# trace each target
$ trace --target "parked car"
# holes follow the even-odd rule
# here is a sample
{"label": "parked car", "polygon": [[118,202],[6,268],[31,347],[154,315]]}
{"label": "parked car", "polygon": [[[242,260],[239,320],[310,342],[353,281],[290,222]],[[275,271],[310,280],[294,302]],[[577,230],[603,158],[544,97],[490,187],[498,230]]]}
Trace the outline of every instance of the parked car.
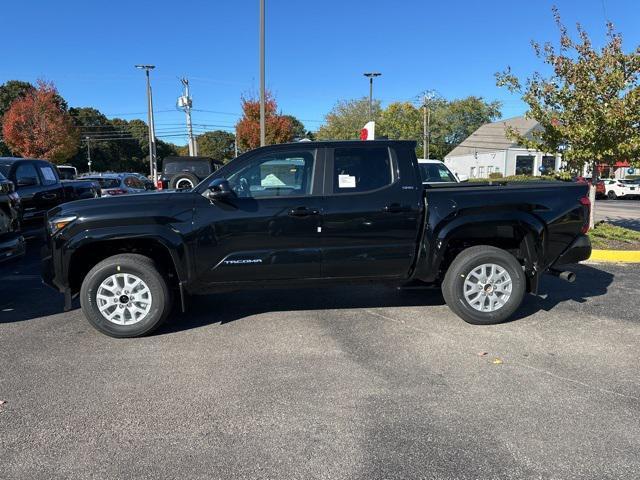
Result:
{"label": "parked car", "polygon": [[153,181],[148,177],[142,174],[138,173],[134,173],[131,175],[134,175],[144,184],[145,190],[156,190],[157,188]]}
{"label": "parked car", "polygon": [[[596,199],[607,199],[606,191],[605,182],[601,179],[596,180]],[[571,179],[576,182],[582,183],[591,184],[591,177],[578,176]]]}
{"label": "parked car", "polygon": [[39,235],[44,227],[44,217],[46,211],[60,204],[74,200],[94,198],[98,197],[100,193],[98,186],[92,182],[84,181],[69,181],[61,182],[56,166],[45,160],[8,157],[0,157],[0,173],[13,182],[20,197],[23,211],[22,225],[25,236]]}
{"label": "parked car", "polygon": [[603,182],[606,193],[607,198],[614,200],[618,198],[628,197],[632,197],[636,196],[640,193],[639,186],[632,183],[628,183],[624,180],[612,179],[604,179]]}
{"label": "parked car", "polygon": [[13,258],[19,257],[25,253],[25,242],[20,230],[21,210],[20,199],[15,190],[15,185],[0,172],[0,263]]}
{"label": "parked car", "polygon": [[96,182],[100,185],[102,196],[113,196],[142,193],[146,192],[145,184],[143,182],[136,174],[126,173],[104,173],[82,176],[83,180],[88,180]]}
{"label": "parked car", "polygon": [[591,252],[588,231],[590,203],[586,184],[558,182],[502,183],[422,183],[413,141],[311,142],[267,146],[243,154],[209,176],[192,191],[173,191],[78,202],[58,207],[48,213],[49,234],[43,254],[43,281],[63,293],[67,309],[77,294],[87,320],[102,333],[117,337],[134,337],[151,332],[166,319],[177,296],[184,311],[189,295],[238,289],[290,286],[294,287],[379,282],[395,285],[440,285],[448,306],[468,323],[493,324],[507,320],[518,308],[526,291],[537,293],[540,276],[546,271],[572,282],[574,274],[557,269],[562,265],[587,259]]}
{"label": "parked car", "polygon": [[467,181],[469,177],[463,176],[461,178],[453,172],[441,161],[433,159],[418,159],[418,165],[421,175],[423,183],[458,183],[462,181]]}
{"label": "parked car", "polygon": [[158,182],[157,188],[160,190],[167,189],[192,189],[205,178],[223,165],[223,162],[207,157],[172,156],[164,158],[163,162],[162,173]]}
{"label": "parked car", "polygon": [[58,165],[57,167],[59,175],[61,180],[73,180],[77,178],[77,171],[76,167],[71,166],[67,165]]}

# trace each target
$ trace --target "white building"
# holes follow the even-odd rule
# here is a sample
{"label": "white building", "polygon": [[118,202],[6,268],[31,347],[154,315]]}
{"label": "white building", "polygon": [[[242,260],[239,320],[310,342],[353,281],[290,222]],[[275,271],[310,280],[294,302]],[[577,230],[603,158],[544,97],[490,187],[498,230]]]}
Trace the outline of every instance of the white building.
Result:
{"label": "white building", "polygon": [[447,166],[458,174],[467,175],[471,178],[488,178],[490,174],[495,172],[500,173],[504,176],[517,175],[541,175],[541,166],[547,171],[559,170],[561,163],[561,155],[549,154],[524,148],[507,137],[505,128],[510,127],[526,137],[540,127],[537,121],[522,117],[516,117],[484,125],[479,128],[446,156],[444,161]]}

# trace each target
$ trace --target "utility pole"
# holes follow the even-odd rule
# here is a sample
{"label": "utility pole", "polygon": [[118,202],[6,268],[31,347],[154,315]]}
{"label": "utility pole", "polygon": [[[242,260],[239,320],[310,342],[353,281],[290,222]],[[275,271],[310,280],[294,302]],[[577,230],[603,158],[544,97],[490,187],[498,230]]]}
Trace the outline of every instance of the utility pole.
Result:
{"label": "utility pole", "polygon": [[435,97],[435,93],[432,91],[426,91],[423,96],[423,154],[426,160],[430,158],[430,103],[433,99]]}
{"label": "utility pole", "polygon": [[372,109],[373,93],[373,79],[377,77],[382,75],[381,73],[377,72],[368,72],[363,74],[364,76],[369,78],[369,87],[370,85],[369,94],[369,104],[368,113],[369,121],[373,121]]}
{"label": "utility pole", "polygon": [[260,20],[259,47],[260,67],[259,65],[260,73],[260,145],[264,146],[266,143],[265,106],[265,0],[260,0]]}
{"label": "utility pole", "polygon": [[154,119],[153,108],[152,91],[150,81],[150,70],[154,69],[155,65],[135,65],[136,68],[145,70],[146,75],[148,118],[149,140],[150,169],[151,178],[155,185],[157,181],[157,166],[156,147],[156,143]]}
{"label": "utility pole", "polygon": [[91,167],[92,163],[91,161],[90,142],[90,138],[91,137],[87,136],[85,138],[87,145],[87,156],[88,172],[90,175],[91,171]]}
{"label": "utility pole", "polygon": [[191,117],[192,101],[189,89],[189,82],[187,78],[181,78],[180,80],[184,87],[184,91],[183,96],[178,99],[178,106],[185,110],[186,116],[188,139],[189,156],[197,156],[198,154],[197,140],[194,138],[193,133]]}

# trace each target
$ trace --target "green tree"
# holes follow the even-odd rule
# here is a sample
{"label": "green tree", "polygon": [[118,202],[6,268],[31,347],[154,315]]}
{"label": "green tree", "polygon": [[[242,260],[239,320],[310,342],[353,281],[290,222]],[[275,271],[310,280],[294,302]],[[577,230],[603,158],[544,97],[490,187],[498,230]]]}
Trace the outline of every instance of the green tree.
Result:
{"label": "green tree", "polygon": [[376,127],[376,137],[385,136],[391,139],[407,139],[414,140],[422,138],[422,114],[420,110],[410,102],[399,102],[389,104],[386,109],[382,110],[379,116]]}
{"label": "green tree", "polygon": [[[321,140],[342,140],[359,139],[360,131],[369,120],[369,100],[367,96],[360,99],[346,100],[340,100],[325,117],[325,122],[318,130],[316,134],[317,138]],[[372,113],[374,118],[379,118],[382,111],[380,101],[374,100],[372,106]]]}
{"label": "green tree", "polygon": [[213,131],[207,132],[197,136],[198,151],[198,155],[210,157],[216,160],[224,161],[225,163],[234,157],[235,149],[235,137],[232,133],[220,130]]}
{"label": "green tree", "polygon": [[[542,46],[534,42],[533,46],[536,56],[549,66],[551,73],[547,78],[537,71],[523,83],[507,68],[504,72],[496,74],[498,86],[507,86],[511,92],[520,94],[529,107],[527,116],[539,122],[542,128],[533,134],[532,138],[525,138],[512,130],[507,132],[513,139],[530,148],[546,152],[562,152],[564,160],[571,169],[581,170],[585,163],[591,163],[594,180],[597,174],[596,164],[626,159],[638,165],[640,157],[640,45],[627,54],[623,49],[621,35],[615,31],[612,23],[607,23],[607,42],[600,50],[594,47],[587,33],[579,23],[577,27],[578,39],[573,40],[562,22],[558,10],[554,6],[553,13],[560,35],[560,40],[558,49],[549,42]],[[591,190],[592,204],[595,197],[595,186]]]}

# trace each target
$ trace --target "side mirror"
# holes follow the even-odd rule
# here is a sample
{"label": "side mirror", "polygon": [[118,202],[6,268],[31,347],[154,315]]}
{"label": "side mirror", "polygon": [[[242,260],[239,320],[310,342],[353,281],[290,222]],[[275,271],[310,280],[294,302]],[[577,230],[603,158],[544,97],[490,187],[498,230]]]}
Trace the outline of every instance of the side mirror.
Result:
{"label": "side mirror", "polygon": [[219,178],[212,181],[208,188],[207,197],[212,200],[220,200],[232,198],[236,197],[235,192],[231,188],[229,182],[223,178]]}
{"label": "side mirror", "polygon": [[17,180],[17,187],[26,187],[33,186],[37,185],[37,179],[33,177],[22,177]]}
{"label": "side mirror", "polygon": [[460,174],[459,173],[458,178],[459,182],[467,182],[469,179],[468,175]]}

